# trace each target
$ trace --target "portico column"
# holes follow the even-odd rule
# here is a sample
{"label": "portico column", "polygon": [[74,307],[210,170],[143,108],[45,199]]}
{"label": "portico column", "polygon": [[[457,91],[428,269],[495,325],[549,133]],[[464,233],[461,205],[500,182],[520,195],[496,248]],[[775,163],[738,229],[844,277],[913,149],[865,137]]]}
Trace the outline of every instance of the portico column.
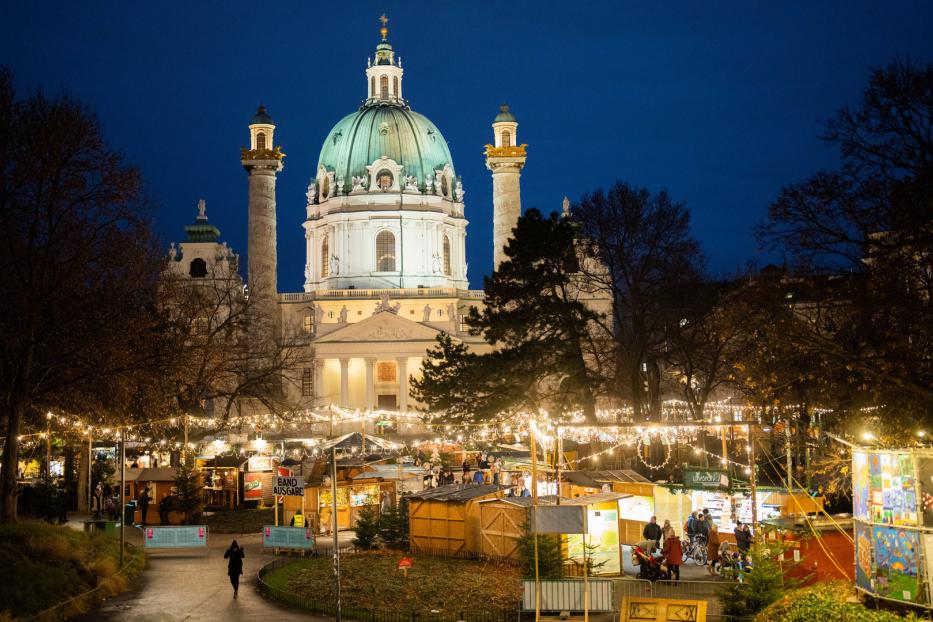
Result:
{"label": "portico column", "polygon": [[323,384],[323,371],[324,361],[316,358],[313,362],[313,390],[316,405],[320,405],[326,397]]}
{"label": "portico column", "polygon": [[340,406],[345,407],[349,407],[349,379],[348,374],[349,358],[340,358],[340,374],[341,372],[340,381]]}
{"label": "portico column", "polygon": [[366,408],[369,410],[373,410],[375,406],[375,395],[374,372],[375,358],[365,358],[366,382]]}
{"label": "portico column", "polygon": [[399,410],[404,412],[408,410],[409,384],[409,380],[407,368],[408,357],[398,357],[397,360],[399,379]]}

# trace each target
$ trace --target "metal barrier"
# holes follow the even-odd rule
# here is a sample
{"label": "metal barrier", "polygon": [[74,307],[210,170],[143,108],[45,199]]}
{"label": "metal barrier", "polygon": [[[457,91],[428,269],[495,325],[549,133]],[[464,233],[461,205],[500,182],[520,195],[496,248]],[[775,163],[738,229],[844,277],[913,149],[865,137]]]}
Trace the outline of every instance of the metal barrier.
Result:
{"label": "metal barrier", "polygon": [[[540,581],[541,586],[540,607],[542,611],[584,611],[585,582],[574,580],[561,580],[555,581]],[[601,580],[596,579],[588,581],[589,595],[589,612],[611,612],[615,610],[615,601],[613,597],[613,582],[609,580]],[[523,590],[522,607],[523,611],[532,611],[536,610],[535,585],[535,580],[523,580]]]}

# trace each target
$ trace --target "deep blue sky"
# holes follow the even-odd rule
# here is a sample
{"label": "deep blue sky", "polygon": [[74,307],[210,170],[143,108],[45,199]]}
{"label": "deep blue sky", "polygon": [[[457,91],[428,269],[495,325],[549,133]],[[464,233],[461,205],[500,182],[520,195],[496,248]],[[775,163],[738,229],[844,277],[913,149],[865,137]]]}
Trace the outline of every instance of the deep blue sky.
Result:
{"label": "deep blue sky", "polygon": [[482,287],[482,275],[491,271],[491,182],[481,150],[491,139],[490,123],[501,101],[509,103],[519,121],[519,140],[528,144],[529,158],[522,178],[523,206],[555,210],[565,194],[575,201],[584,192],[620,179],[655,190],[665,188],[691,208],[694,234],[701,240],[715,272],[733,271],[760,256],[751,231],[783,184],[798,180],[819,167],[833,165],[836,155],[819,142],[820,123],[843,103],[858,98],[870,68],[902,55],[933,63],[933,3],[924,1],[877,2],[666,2],[287,2],[5,2],[0,62],[13,68],[21,90],[41,86],[50,93],[70,92],[96,109],[110,141],[142,169],[156,203],[159,232],[166,242],[182,238],[181,227],[194,219],[198,198],[206,198],[209,216],[233,248],[246,257],[246,177],[239,163],[239,147],[247,143],[249,119],[262,100],[277,123],[276,140],[288,155],[278,188],[279,290],[301,291],[304,261],[304,192],[329,129],[365,97],[364,64],[378,40],[378,15],[384,11],[390,16],[390,40],[404,60],[406,94],[414,109],[431,118],[446,136],[466,191],[471,286]]}

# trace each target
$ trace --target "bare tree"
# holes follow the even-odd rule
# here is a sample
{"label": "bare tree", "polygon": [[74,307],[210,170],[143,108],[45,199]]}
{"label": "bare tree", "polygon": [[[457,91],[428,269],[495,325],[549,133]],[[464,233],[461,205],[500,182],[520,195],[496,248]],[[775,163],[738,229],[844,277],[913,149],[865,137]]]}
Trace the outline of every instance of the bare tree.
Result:
{"label": "bare tree", "polygon": [[156,285],[162,264],[150,231],[140,175],[104,142],[97,120],[87,109],[65,96],[52,100],[39,93],[17,100],[9,71],[0,73],[0,286],[0,420],[4,442],[0,484],[0,522],[16,521],[16,486],[19,437],[25,424],[34,423],[50,408],[58,411],[112,413],[122,408],[123,390],[141,370],[158,368],[163,350],[159,339],[161,319],[155,308]]}
{"label": "bare tree", "polygon": [[602,322],[615,359],[614,377],[607,384],[619,387],[623,398],[630,400],[637,419],[660,417],[661,365],[665,342],[665,329],[672,311],[671,288],[677,289],[679,284],[697,281],[704,262],[698,242],[689,234],[689,213],[683,204],[675,203],[666,192],[653,193],[618,182],[606,192],[601,189],[586,195],[573,210],[587,254],[598,259],[589,269],[584,262],[585,278],[592,287],[606,293],[612,301],[612,313]]}

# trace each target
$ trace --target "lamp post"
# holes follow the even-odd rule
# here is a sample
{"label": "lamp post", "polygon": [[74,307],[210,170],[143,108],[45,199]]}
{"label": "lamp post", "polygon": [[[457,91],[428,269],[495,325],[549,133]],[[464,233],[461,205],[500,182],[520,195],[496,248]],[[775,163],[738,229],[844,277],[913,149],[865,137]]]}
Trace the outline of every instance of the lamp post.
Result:
{"label": "lamp post", "polygon": [[332,515],[333,553],[333,563],[335,586],[335,593],[336,603],[335,618],[337,622],[341,622],[341,596],[339,542],[338,533],[337,506],[337,467],[336,444],[332,448],[331,492],[332,494]]}

